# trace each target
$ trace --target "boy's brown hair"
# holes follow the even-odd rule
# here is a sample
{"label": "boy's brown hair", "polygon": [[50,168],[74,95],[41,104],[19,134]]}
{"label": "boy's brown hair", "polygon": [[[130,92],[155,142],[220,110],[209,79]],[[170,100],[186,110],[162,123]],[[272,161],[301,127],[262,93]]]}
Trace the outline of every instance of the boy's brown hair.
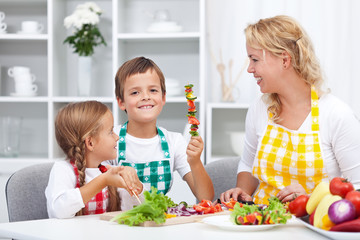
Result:
{"label": "boy's brown hair", "polygon": [[115,91],[116,97],[123,101],[124,101],[124,85],[127,78],[135,74],[142,73],[144,73],[150,69],[153,71],[154,69],[157,74],[160,80],[161,90],[162,90],[162,94],[165,95],[166,91],[165,82],[165,78],[162,72],[158,66],[150,59],[143,57],[136,57],[136,58],[126,61],[118,70],[115,77]]}

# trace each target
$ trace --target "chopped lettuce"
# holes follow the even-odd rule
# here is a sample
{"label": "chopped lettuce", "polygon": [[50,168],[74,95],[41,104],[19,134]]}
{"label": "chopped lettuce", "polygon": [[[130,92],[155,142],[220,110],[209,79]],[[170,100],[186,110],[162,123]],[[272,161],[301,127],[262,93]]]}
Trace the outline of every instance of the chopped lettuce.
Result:
{"label": "chopped lettuce", "polygon": [[120,224],[124,224],[132,226],[134,225],[138,225],[146,221],[153,221],[158,224],[164,223],[166,218],[165,213],[167,211],[168,207],[172,207],[176,205],[170,198],[166,196],[162,193],[158,193],[156,188],[152,187],[150,192],[145,190],[144,195],[145,199],[143,203],[137,206],[132,209],[125,212],[121,213],[110,220],[111,221],[116,221]]}
{"label": "chopped lettuce", "polygon": [[287,220],[291,218],[291,214],[287,213],[287,211],[284,205],[279,199],[275,197],[271,197],[270,199],[269,197],[269,203],[268,207],[264,209],[264,213],[266,213],[270,215],[270,219],[271,219],[273,223],[278,224],[284,224],[288,221]]}

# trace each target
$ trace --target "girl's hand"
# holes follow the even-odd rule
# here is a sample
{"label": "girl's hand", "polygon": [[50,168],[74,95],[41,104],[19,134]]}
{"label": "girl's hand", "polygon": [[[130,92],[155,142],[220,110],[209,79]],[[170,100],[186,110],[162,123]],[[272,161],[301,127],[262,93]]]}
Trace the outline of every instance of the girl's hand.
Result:
{"label": "girl's hand", "polygon": [[188,157],[188,161],[190,165],[192,164],[200,161],[200,157],[204,147],[204,144],[202,139],[201,136],[192,136],[189,143],[187,147],[186,153]]}
{"label": "girl's hand", "polygon": [[113,166],[108,165],[106,166],[107,170],[105,173],[102,174],[106,177],[106,183],[107,185],[122,188],[127,188],[127,185],[124,179],[120,174],[121,172],[124,168],[124,166],[117,166],[115,167]]}
{"label": "girl's hand", "polygon": [[236,187],[237,188],[233,188],[229,190],[228,190],[220,195],[220,199],[222,202],[226,202],[230,201],[230,197],[231,198],[235,199],[233,200],[252,201],[252,197],[249,195],[244,191],[240,188]]}
{"label": "girl's hand", "polygon": [[141,193],[143,189],[143,185],[139,179],[136,171],[134,168],[127,166],[123,166],[123,168],[120,173],[120,174],[125,181],[129,190],[130,195],[133,195],[133,190],[136,194],[140,194]]}
{"label": "girl's hand", "polygon": [[276,196],[280,201],[285,202],[291,201],[295,199],[297,197],[301,195],[307,195],[307,194],[304,188],[299,184],[295,184],[287,186],[286,187],[279,191],[277,195]]}

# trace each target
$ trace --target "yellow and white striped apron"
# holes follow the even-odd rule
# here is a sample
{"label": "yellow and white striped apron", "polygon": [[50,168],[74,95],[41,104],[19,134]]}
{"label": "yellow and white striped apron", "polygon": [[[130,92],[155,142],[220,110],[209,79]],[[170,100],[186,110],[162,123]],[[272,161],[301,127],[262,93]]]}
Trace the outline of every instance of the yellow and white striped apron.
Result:
{"label": "yellow and white striped apron", "polygon": [[312,131],[301,133],[297,131],[293,131],[285,128],[272,122],[269,116],[269,122],[257,151],[252,171],[254,176],[259,179],[260,185],[254,195],[254,202],[258,204],[268,204],[268,198],[277,194],[282,189],[286,186],[298,183],[302,185],[308,194],[312,192],[315,187],[320,181],[328,179],[323,160],[320,141],[319,124],[319,113],[318,96],[313,85],[311,88],[311,105]]}

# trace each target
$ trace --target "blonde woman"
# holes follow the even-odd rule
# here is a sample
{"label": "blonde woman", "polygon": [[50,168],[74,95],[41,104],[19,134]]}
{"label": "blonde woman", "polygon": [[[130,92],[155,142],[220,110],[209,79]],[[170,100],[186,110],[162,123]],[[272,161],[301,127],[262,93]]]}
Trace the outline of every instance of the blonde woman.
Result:
{"label": "blonde woman", "polygon": [[64,152],[67,160],[55,162],[50,174],[48,185],[45,192],[47,200],[47,209],[50,218],[68,218],[78,215],[100,214],[106,212],[120,210],[122,205],[126,202],[132,202],[132,206],[138,204],[135,198],[130,197],[121,199],[117,188],[125,188],[132,196],[132,191],[140,194],[144,188],[138,178],[134,169],[130,167],[118,167],[102,166],[101,163],[106,160],[115,158],[117,154],[117,150],[116,145],[119,138],[113,131],[113,115],[106,105],[96,101],[85,101],[87,102],[70,103],[58,112],[55,122],[55,133],[57,141],[60,147]]}
{"label": "blonde woman", "polygon": [[350,108],[343,102],[323,89],[323,76],[310,39],[300,25],[293,18],[286,16],[276,16],[271,18],[261,19],[257,23],[248,25],[245,30],[247,51],[250,62],[248,70],[254,77],[263,95],[249,110],[246,121],[246,132],[244,152],[238,167],[237,186],[221,194],[221,200],[229,201],[230,197],[241,200],[252,200],[256,203],[268,203],[268,198],[275,195],[284,202],[291,201],[298,195],[311,193],[316,185],[321,181],[327,181],[337,176],[342,176],[348,179],[358,188],[360,184],[360,126],[359,122]]}

